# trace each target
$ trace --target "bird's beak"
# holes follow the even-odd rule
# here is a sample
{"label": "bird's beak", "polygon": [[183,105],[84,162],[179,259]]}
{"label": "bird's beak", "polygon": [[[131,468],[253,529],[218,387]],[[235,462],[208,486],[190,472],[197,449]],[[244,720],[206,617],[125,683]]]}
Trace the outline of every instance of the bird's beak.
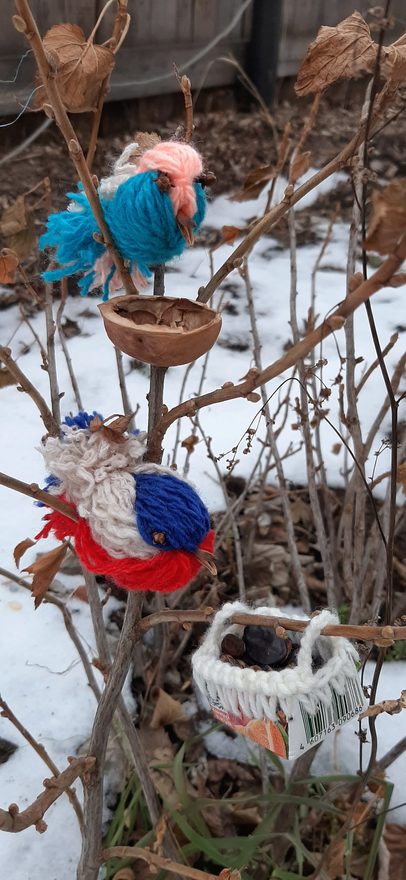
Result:
{"label": "bird's beak", "polygon": [[182,211],[179,211],[176,217],[177,223],[181,233],[189,246],[193,246],[194,240],[193,229],[195,225],[192,219],[188,218]]}
{"label": "bird's beak", "polygon": [[217,569],[214,560],[213,554],[208,551],[198,548],[193,552],[195,557],[203,567],[207,569],[213,576],[217,576]]}

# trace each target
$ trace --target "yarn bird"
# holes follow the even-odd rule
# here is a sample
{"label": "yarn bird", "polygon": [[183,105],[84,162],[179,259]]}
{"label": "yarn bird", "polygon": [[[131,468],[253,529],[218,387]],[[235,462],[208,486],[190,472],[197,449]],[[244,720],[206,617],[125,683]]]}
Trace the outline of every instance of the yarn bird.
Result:
{"label": "yarn bird", "polygon": [[[116,247],[125,261],[136,287],[143,287],[151,274],[151,265],[164,263],[181,254],[187,244],[193,243],[193,232],[199,229],[205,214],[205,196],[203,186],[212,175],[203,174],[202,160],[198,152],[188,144],[172,141],[158,143],[143,153],[136,164],[130,161],[137,151],[138,144],[129,144],[114,166],[114,174],[101,181],[98,190],[102,210]],[[121,289],[121,280],[109,251],[100,240],[100,231],[87,198],[79,184],[78,192],[68,193],[70,201],[67,210],[48,216],[47,230],[40,238],[40,249],[53,248],[60,267],[43,272],[44,281],[50,282],[74,275],[82,275],[78,285],[83,296],[93,289],[102,288],[104,300],[108,299],[109,293]]]}
{"label": "yarn bird", "polygon": [[44,516],[45,525],[36,538],[46,538],[51,532],[59,540],[73,538],[75,549],[84,566],[91,572],[105,576],[127,590],[173,591],[189,582],[203,566],[216,573],[212,555],[215,535],[211,529],[208,511],[197,493],[188,482],[168,467],[143,462],[146,434],[130,434],[111,439],[112,432],[104,429],[101,415],[81,412],[77,416],[67,417],[62,425],[60,438],[48,437],[42,451],[48,474],[46,491],[70,504],[79,517],[77,523],[55,509]]}

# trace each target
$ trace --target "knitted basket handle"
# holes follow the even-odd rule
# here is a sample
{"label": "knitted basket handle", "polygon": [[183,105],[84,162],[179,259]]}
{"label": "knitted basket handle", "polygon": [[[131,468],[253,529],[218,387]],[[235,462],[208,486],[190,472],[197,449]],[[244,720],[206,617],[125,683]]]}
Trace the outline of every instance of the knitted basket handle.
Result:
{"label": "knitted basket handle", "polygon": [[297,666],[302,670],[312,675],[312,653],[317,639],[319,638],[324,627],[330,624],[337,624],[339,621],[337,614],[325,608],[322,612],[311,618],[301,638],[297,661]]}

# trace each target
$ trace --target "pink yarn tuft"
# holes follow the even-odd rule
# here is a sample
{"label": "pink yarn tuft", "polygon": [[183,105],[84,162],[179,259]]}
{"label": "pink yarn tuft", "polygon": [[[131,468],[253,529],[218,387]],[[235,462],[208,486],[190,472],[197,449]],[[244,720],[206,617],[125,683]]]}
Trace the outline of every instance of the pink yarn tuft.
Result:
{"label": "pink yarn tuft", "polygon": [[194,148],[187,144],[169,141],[160,143],[148,150],[141,156],[137,169],[137,173],[154,170],[159,170],[168,175],[172,185],[169,193],[173,206],[175,216],[181,213],[191,220],[196,212],[196,199],[193,184],[194,180],[202,174],[202,158]]}
{"label": "pink yarn tuft", "polygon": [[[95,274],[94,279],[88,291],[91,291],[100,287],[103,287],[111,271],[113,265],[110,252],[106,250],[95,262],[93,269]],[[146,278],[135,268],[130,274],[136,288],[144,288],[147,284]],[[122,280],[119,274],[116,270],[109,284],[109,291],[112,293],[122,290]]]}

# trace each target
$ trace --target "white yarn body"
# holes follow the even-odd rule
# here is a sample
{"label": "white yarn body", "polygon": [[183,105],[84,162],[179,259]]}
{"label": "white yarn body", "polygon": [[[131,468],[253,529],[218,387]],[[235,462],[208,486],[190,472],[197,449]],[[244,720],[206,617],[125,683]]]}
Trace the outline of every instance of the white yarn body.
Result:
{"label": "white yarn body", "polygon": [[134,557],[145,560],[156,555],[159,550],[147,544],[138,532],[135,513],[136,493],[135,475],[145,473],[167,473],[182,480],[180,475],[166,467],[142,462],[145,451],[145,433],[130,437],[119,443],[110,442],[100,430],[92,433],[87,430],[62,425],[63,439],[49,437],[42,451],[47,471],[60,481],[59,486],[50,486],[48,490],[51,495],[63,495],[76,506],[79,515],[87,520],[94,539],[114,558]]}
{"label": "white yarn body", "polygon": [[[234,613],[252,613],[268,616],[280,616],[277,610],[268,607],[252,608],[239,602],[225,604],[217,613],[210,628],[192,659],[193,675],[196,684],[212,703],[221,705],[226,711],[237,715],[242,711],[248,718],[277,720],[277,709],[281,708],[289,718],[298,698],[309,714],[315,714],[319,703],[330,704],[332,687],[340,694],[344,693],[347,679],[356,676],[355,662],[359,656],[349,641],[341,637],[331,638],[321,636],[320,632],[326,625],[339,623],[338,615],[326,609],[311,620],[300,640],[296,666],[278,671],[256,671],[252,669],[235,667],[220,660],[222,640],[227,633],[241,635],[244,627],[226,623]],[[325,662],[318,671],[312,672],[312,654],[316,641],[318,650]]]}
{"label": "white yarn body", "polygon": [[135,154],[139,146],[137,142],[131,142],[124,150],[113,166],[113,174],[108,177],[101,179],[98,189],[99,195],[106,199],[113,198],[119,186],[131,177],[138,173],[138,168],[136,163],[129,162],[130,157]]}

